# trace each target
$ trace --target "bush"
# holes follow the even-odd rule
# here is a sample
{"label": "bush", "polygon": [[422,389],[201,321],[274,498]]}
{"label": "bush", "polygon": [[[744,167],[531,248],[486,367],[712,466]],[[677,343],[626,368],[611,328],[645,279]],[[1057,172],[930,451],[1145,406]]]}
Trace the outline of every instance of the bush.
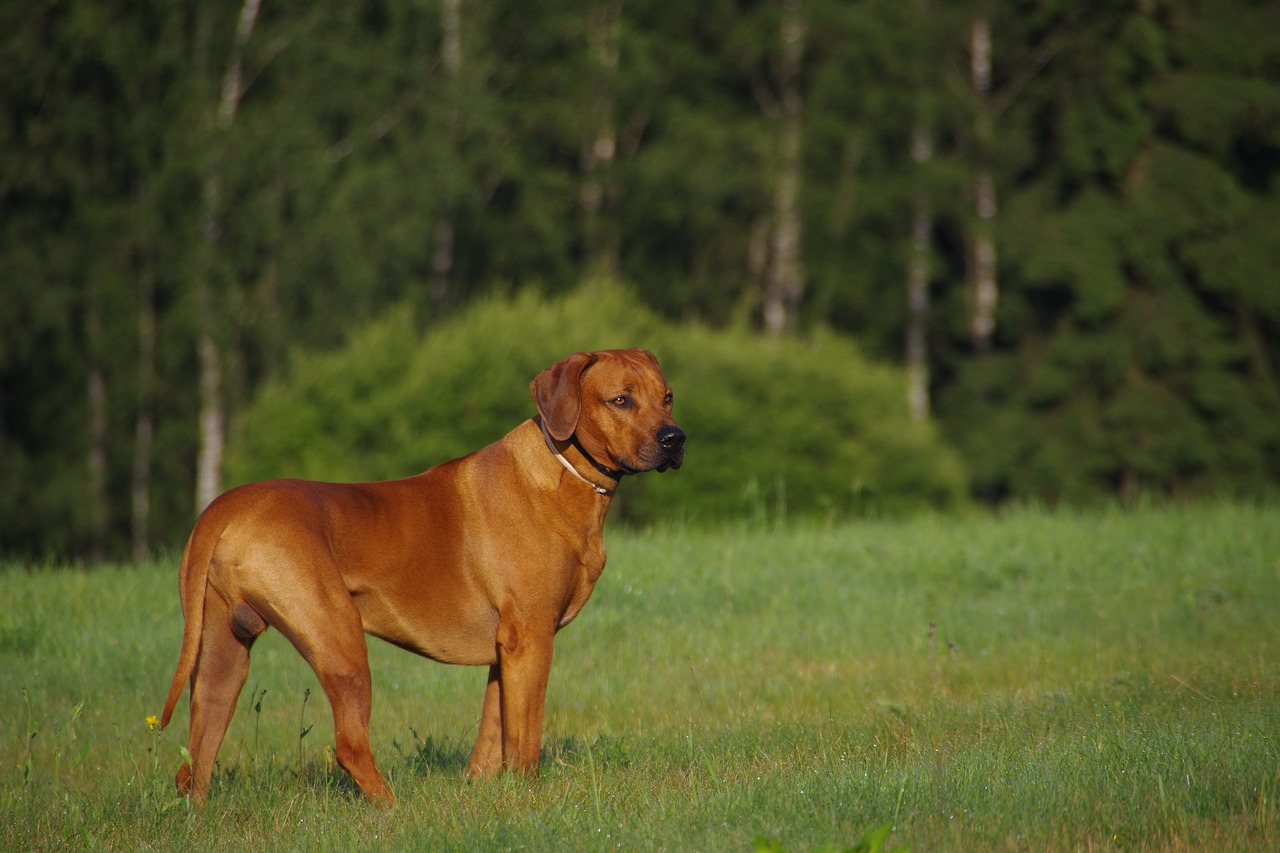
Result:
{"label": "bush", "polygon": [[689,435],[688,460],[679,472],[638,477],[621,488],[614,515],[636,521],[821,514],[840,515],[945,506],[961,501],[966,483],[956,455],[941,443],[932,424],[911,422],[906,409],[903,376],[897,369],[869,364],[850,341],[824,331],[803,340],[769,341],[747,332],[663,323],[617,285],[594,283],[563,299],[547,300],[532,292],[481,301],[422,337],[407,310],[396,311],[357,332],[343,349],[328,353],[296,353],[287,374],[263,388],[240,421],[229,452],[228,473],[234,483],[285,475],[342,481],[402,477],[493,442],[535,412],[527,387],[536,372],[572,351],[642,345],[657,354],[676,393],[676,417]]}

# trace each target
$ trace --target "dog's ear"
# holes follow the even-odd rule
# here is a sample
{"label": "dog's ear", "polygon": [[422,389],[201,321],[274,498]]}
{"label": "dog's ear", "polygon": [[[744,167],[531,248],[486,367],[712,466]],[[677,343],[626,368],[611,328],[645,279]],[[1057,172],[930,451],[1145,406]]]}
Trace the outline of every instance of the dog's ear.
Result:
{"label": "dog's ear", "polygon": [[563,359],[544,370],[531,383],[530,390],[549,434],[557,440],[568,440],[576,430],[580,409],[579,385],[582,372],[595,360],[595,355],[582,352],[577,352]]}

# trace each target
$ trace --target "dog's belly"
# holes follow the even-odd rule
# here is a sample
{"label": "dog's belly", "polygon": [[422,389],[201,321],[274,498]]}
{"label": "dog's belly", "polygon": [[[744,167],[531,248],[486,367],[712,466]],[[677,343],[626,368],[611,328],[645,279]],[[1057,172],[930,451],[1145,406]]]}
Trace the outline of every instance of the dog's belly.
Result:
{"label": "dog's belly", "polygon": [[392,607],[381,597],[375,594],[356,594],[354,600],[360,612],[364,629],[368,634],[439,662],[464,665],[490,665],[497,662],[496,639],[498,612],[487,605],[466,607],[439,605],[423,602],[412,612]]}

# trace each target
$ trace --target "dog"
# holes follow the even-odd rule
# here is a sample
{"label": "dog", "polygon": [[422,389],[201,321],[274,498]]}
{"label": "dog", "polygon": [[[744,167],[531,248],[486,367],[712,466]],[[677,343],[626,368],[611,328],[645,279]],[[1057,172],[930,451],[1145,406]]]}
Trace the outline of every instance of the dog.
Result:
{"label": "dog", "polygon": [[538,413],[491,445],[403,480],[342,484],[284,479],[242,485],[219,496],[199,517],[181,559],[178,587],[185,621],[179,660],[160,724],[166,727],[188,681],[191,689],[189,753],[176,774],[178,789],[199,804],[208,797],[214,763],[247,676],[251,646],[270,626],[282,632],[312,667],[332,707],[338,761],[369,801],[389,806],[394,796],[374,763],[369,736],[371,688],[366,633],[438,662],[489,667],[478,733],[466,770],[468,777],[486,777],[503,770],[537,773],[554,635],[576,617],[590,596],[607,560],[601,531],[616,489],[623,476],[681,467],[687,436],[672,418],[672,393],[654,356],[643,349],[574,353],[542,371],[529,385]]}

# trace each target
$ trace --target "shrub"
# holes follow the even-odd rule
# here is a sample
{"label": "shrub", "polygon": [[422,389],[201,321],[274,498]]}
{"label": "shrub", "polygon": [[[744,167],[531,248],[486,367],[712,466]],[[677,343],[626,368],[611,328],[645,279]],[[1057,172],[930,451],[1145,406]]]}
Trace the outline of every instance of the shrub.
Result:
{"label": "shrub", "polygon": [[408,310],[398,310],[356,332],[341,350],[324,353],[297,352],[286,374],[265,386],[240,420],[229,452],[228,473],[234,483],[285,475],[344,481],[406,476],[496,440],[536,411],[527,389],[535,373],[571,351],[641,345],[656,352],[675,391],[677,418],[690,436],[686,464],[679,472],[639,477],[621,489],[614,514],[635,521],[882,512],[956,503],[964,493],[964,476],[956,455],[940,442],[933,424],[910,421],[905,404],[905,380],[898,369],[868,363],[852,342],[823,330],[802,340],[769,341],[743,330],[718,331],[696,324],[670,325],[647,311],[619,285],[593,282],[568,297],[550,300],[528,291],[512,298],[487,298],[421,336]]}

